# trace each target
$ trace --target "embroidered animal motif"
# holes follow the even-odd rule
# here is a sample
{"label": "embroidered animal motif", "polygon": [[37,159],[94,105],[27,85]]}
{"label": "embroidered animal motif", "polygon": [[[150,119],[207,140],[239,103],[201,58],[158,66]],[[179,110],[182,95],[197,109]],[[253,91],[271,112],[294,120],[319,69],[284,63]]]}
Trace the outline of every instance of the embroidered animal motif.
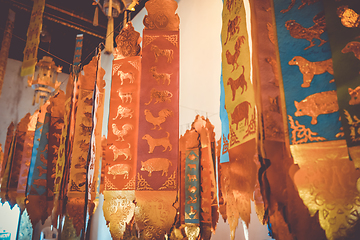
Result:
{"label": "embroidered animal motif", "polygon": [[350,102],[349,100],[349,105],[355,105],[360,104],[360,86],[359,86],[354,89],[348,88],[348,91],[351,98]]}
{"label": "embroidered animal motif", "polygon": [[189,160],[193,161],[197,159],[197,158],[194,154],[190,154],[192,155],[189,155],[188,159],[189,157]]}
{"label": "embroidered animal motif", "polygon": [[190,164],[186,165],[188,166],[190,170],[192,170],[190,169],[196,170],[197,165],[195,164]]}
{"label": "embroidered animal motif", "polygon": [[354,41],[350,42],[341,50],[342,53],[346,53],[353,52],[355,57],[360,60],[360,42]]}
{"label": "embroidered animal motif", "polygon": [[360,16],[352,9],[348,8],[348,6],[341,6],[337,8],[337,14],[338,16],[341,20],[342,25],[349,28],[359,27],[360,21]]}
{"label": "embroidered animal motif", "polygon": [[317,93],[310,95],[301,101],[300,102],[294,101],[294,104],[297,110],[294,114],[297,117],[306,115],[312,117],[311,124],[315,125],[316,123],[317,125],[317,117],[321,114],[326,114],[333,113],[339,110],[337,98],[337,94],[335,90],[331,91]]}
{"label": "embroidered animal motif", "polygon": [[279,86],[279,80],[278,82],[279,77],[277,64],[276,60],[271,57],[265,59],[268,64],[269,62],[270,66],[271,64],[272,70],[274,74],[275,79],[273,83],[274,83],[275,86]]}
{"label": "embroidered animal motif", "polygon": [[[298,9],[302,9],[307,3],[309,5],[317,2],[320,0],[301,0],[302,4],[303,5],[300,5]],[[280,11],[281,13],[285,13],[289,11],[295,4],[296,0],[291,0],[291,2],[288,8]]]}
{"label": "embroidered animal motif", "polygon": [[232,101],[236,100],[235,99],[236,91],[240,86],[242,89],[241,95],[242,94],[244,93],[244,87],[246,92],[247,90],[247,83],[245,79],[244,72],[244,66],[242,66],[243,70],[242,74],[238,78],[234,80],[231,78],[228,79],[227,85],[230,85],[232,92]]}
{"label": "embroidered animal motif", "polygon": [[196,215],[197,211],[198,210],[195,210],[193,206],[190,206],[190,211],[188,215],[190,216],[195,215]]}
{"label": "embroidered animal motif", "polygon": [[37,168],[39,172],[39,175],[37,176],[41,177],[43,175],[41,174],[46,174],[47,173],[47,169],[42,168],[44,167],[38,166]]}
{"label": "embroidered animal motif", "polygon": [[155,59],[155,63],[157,63],[159,57],[163,56],[167,58],[167,62],[170,63],[172,62],[173,58],[173,50],[171,49],[161,49],[157,46],[156,45],[152,45],[150,50],[154,52]]}
{"label": "embroidered animal motif", "polygon": [[171,98],[173,95],[172,93],[166,90],[161,91],[157,91],[157,90],[153,88],[150,92],[150,100],[147,104],[146,102],[145,105],[149,105],[154,99],[154,104],[161,102],[165,102],[166,101],[171,102]]}
{"label": "embroidered animal motif", "polygon": [[37,188],[39,188],[41,186],[45,187],[47,183],[47,179],[34,179],[33,184],[33,185],[37,185],[36,189]]}
{"label": "embroidered animal motif", "polygon": [[331,74],[334,74],[333,67],[333,62],[331,58],[327,60],[316,62],[311,62],[300,56],[296,56],[291,60],[290,60],[288,64],[291,65],[296,65],[298,66],[300,71],[303,75],[303,83],[300,85],[304,88],[309,87],[313,79],[314,75],[318,75],[327,72]]}
{"label": "embroidered animal motif", "polygon": [[[238,68],[239,64],[238,65],[237,60],[240,54],[240,48],[243,43],[244,43],[245,39],[245,37],[243,36],[239,36],[237,40],[234,47],[235,51],[234,54],[231,54],[229,50],[226,51],[226,56],[227,62],[228,64],[233,66],[233,68],[231,72]],[[236,64],[236,68],[235,66]]]}
{"label": "embroidered animal motif", "polygon": [[117,90],[118,95],[120,98],[123,104],[124,103],[131,103],[132,101],[132,94],[131,92],[125,93],[124,94],[121,90],[121,88]]}
{"label": "embroidered animal motif", "polygon": [[133,73],[130,72],[126,73],[120,70],[119,69],[118,73],[117,73],[120,78],[121,82],[121,85],[123,85],[125,79],[128,79],[129,81],[129,83],[133,83],[134,82],[134,78]]}
{"label": "embroidered animal motif", "polygon": [[165,173],[165,176],[167,176],[169,166],[173,164],[172,163],[169,159],[165,158],[151,158],[146,161],[145,162],[141,161],[141,171],[147,171],[149,172],[148,176],[151,177],[152,172],[158,171],[162,171],[162,177]]}
{"label": "embroidered animal motif", "polygon": [[188,178],[188,182],[197,181],[197,177],[198,176],[194,175],[187,174]]}
{"label": "embroidered animal motif", "polygon": [[109,175],[113,175],[113,179],[115,179],[117,175],[124,175],[124,180],[125,178],[127,179],[129,178],[129,174],[131,170],[131,166],[128,164],[117,164],[110,167],[109,166],[108,173]]}
{"label": "embroidered animal motif", "polygon": [[117,115],[112,119],[114,120],[118,118],[120,119],[128,117],[131,118],[133,117],[133,110],[129,108],[121,106],[122,105],[119,105],[117,111]]}
{"label": "embroidered animal motif", "polygon": [[326,26],[324,12],[322,12],[318,14],[313,18],[314,25],[308,28],[303,27],[302,25],[298,23],[297,24],[295,20],[290,20],[286,21],[285,25],[287,30],[289,30],[290,35],[294,38],[299,39],[305,39],[309,41],[310,45],[303,50],[306,50],[314,46],[315,46],[314,40],[312,39],[318,39],[320,42],[319,47],[328,41],[321,39],[320,35],[325,32]]}
{"label": "embroidered animal motif", "polygon": [[190,193],[195,193],[197,189],[195,186],[190,186],[189,185],[188,190]]}
{"label": "embroidered animal motif", "polygon": [[277,96],[274,98],[272,98],[269,96],[270,107],[269,108],[270,111],[280,113],[280,109],[278,101],[279,96]]}
{"label": "embroidered animal motif", "polygon": [[82,152],[87,152],[89,149],[89,142],[85,142],[87,141],[83,139],[83,140],[78,141],[78,145]]}
{"label": "embroidered animal motif", "polygon": [[93,104],[93,100],[92,97],[90,98],[85,98],[84,103],[90,106],[94,105]]}
{"label": "embroidered animal motif", "polygon": [[168,148],[170,152],[172,150],[172,146],[169,140],[169,136],[170,136],[169,132],[165,132],[167,133],[167,136],[165,137],[156,139],[149,135],[150,134],[146,134],[141,138],[144,140],[146,140],[149,146],[149,152],[147,153],[153,153],[155,147],[159,146],[163,146],[164,148],[163,152],[165,152]]}
{"label": "embroidered animal motif", "polygon": [[125,124],[122,126],[122,130],[121,128],[120,130],[114,122],[112,125],[112,130],[113,134],[117,136],[119,138],[115,141],[124,141],[124,136],[128,134],[129,131],[133,129],[133,126],[130,124]]}
{"label": "embroidered animal motif", "polygon": [[231,113],[232,123],[230,124],[236,124],[236,130],[238,130],[238,126],[239,122],[245,119],[245,127],[248,123],[248,115],[251,105],[248,101],[244,101],[236,106],[232,114]]}
{"label": "embroidered animal motif", "polygon": [[167,80],[167,82],[168,86],[169,85],[171,81],[171,77],[172,73],[171,74],[167,73],[158,73],[156,69],[156,66],[154,66],[150,68],[150,72],[151,72],[153,77],[157,82],[159,84],[161,79],[162,81],[163,79],[163,83],[164,85]]}
{"label": "embroidered animal motif", "polygon": [[158,112],[158,117],[154,117],[150,110],[146,109],[144,111],[146,121],[153,124],[153,126],[152,130],[155,130],[157,126],[158,127],[160,128],[157,130],[161,130],[162,129],[160,125],[161,124],[165,122],[167,117],[172,116],[173,116],[173,112],[171,110],[167,109],[163,109]]}
{"label": "embroidered animal motif", "polygon": [[226,6],[229,11],[231,11],[231,10],[233,6],[234,4],[235,6],[235,0],[226,0]]}
{"label": "embroidered animal motif", "polygon": [[120,149],[115,146],[116,145],[112,145],[108,148],[113,151],[114,156],[113,161],[117,160],[118,157],[122,155],[126,156],[125,157],[124,161],[125,160],[131,160],[132,158],[131,150],[131,146],[129,142],[128,144],[128,148],[124,148]]}
{"label": "embroidered animal motif", "polygon": [[195,195],[194,198],[190,196],[189,195],[189,199],[191,200],[187,201],[187,204],[196,203],[197,202],[197,198]]}
{"label": "embroidered animal motif", "polygon": [[83,123],[80,124],[81,130],[80,135],[87,136],[89,136],[91,134],[92,130],[92,126],[88,126],[90,127],[84,125]]}
{"label": "embroidered animal motif", "polygon": [[236,16],[233,20],[230,20],[229,18],[227,32],[227,37],[225,42],[224,45],[226,45],[228,40],[232,38],[231,37],[236,33],[239,33],[240,28],[239,26],[241,19],[241,17],[240,16]]}

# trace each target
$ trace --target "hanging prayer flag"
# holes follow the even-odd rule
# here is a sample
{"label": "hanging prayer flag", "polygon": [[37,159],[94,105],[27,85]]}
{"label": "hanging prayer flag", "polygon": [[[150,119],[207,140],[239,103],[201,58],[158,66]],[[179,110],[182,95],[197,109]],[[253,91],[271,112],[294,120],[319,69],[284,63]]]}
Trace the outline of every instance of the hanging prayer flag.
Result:
{"label": "hanging prayer flag", "polygon": [[[2,183],[1,186],[2,186],[1,189],[6,189],[5,186],[4,184],[3,186],[3,181],[7,181],[7,178],[6,180],[4,179],[5,175],[5,172],[8,164],[8,158],[10,149],[14,134],[14,130],[15,126],[13,122],[12,121],[7,130],[7,132],[4,150],[3,151],[3,158],[0,175],[0,179]],[[2,191],[0,191],[0,193],[5,193]],[[3,197],[6,195],[4,194],[5,195],[1,197]]]}
{"label": "hanging prayer flag", "polygon": [[[145,5],[148,12],[143,21],[144,25],[141,70],[141,80],[139,118],[137,165],[136,186],[136,198],[138,203],[135,218],[146,239],[159,238],[170,230],[171,224],[175,217],[175,209],[171,206],[175,201],[177,190],[177,170],[179,154],[179,58],[179,17],[175,12],[178,4],[173,0],[149,0]],[[145,206],[146,201],[155,206],[152,208]],[[152,228],[151,222],[156,228]],[[154,208],[160,204],[159,208]],[[149,221],[145,220],[149,216]]]}
{"label": "hanging prayer flag", "polygon": [[[107,161],[105,165],[105,190],[104,215],[106,220],[110,222],[109,226],[112,236],[117,239],[123,237],[127,224],[129,224],[134,215],[135,204],[133,202],[135,199],[135,185],[138,133],[140,94],[140,76],[141,72],[140,41],[140,33],[136,32],[130,21],[122,30],[116,38],[117,47],[114,50],[114,56],[112,72],[112,81],[110,97],[110,104],[107,145],[105,151]],[[117,202],[121,202],[120,206]]]}
{"label": "hanging prayer flag", "polygon": [[90,147],[90,140],[93,127],[92,121],[93,115],[93,96],[95,83],[96,79],[98,59],[97,57],[93,57],[89,64],[84,66],[84,75],[81,74],[77,83],[76,83],[79,87],[76,95],[78,95],[77,100],[76,110],[73,111],[74,115],[71,114],[71,118],[74,117],[74,131],[73,138],[67,140],[73,142],[68,145],[72,148],[70,158],[71,160],[69,170],[68,193],[67,191],[68,202],[66,208],[67,213],[72,221],[76,230],[76,234],[79,235],[84,226],[84,211],[86,188],[86,169],[89,149]]}
{"label": "hanging prayer flag", "polygon": [[339,2],[332,0],[324,2],[327,29],[332,53],[335,85],[336,84],[339,109],[343,129],[343,133],[347,144],[350,157],[353,160],[356,167],[360,168],[360,123],[359,119],[360,115],[360,59],[359,52],[360,40],[359,42],[360,30],[359,25],[360,3],[355,1],[348,0]]}
{"label": "hanging prayer flag", "polygon": [[[341,126],[340,115],[344,124],[344,112],[338,110],[344,107],[345,101],[343,97],[346,91],[343,84],[340,91],[334,80],[334,76],[342,81],[344,71],[337,69],[339,75],[335,75],[335,70],[339,65],[340,56],[336,66],[332,57],[341,55],[339,47],[346,46],[346,41],[339,44],[335,43],[335,48],[330,49],[327,31],[329,27],[325,17],[323,2],[319,1],[306,6],[299,3],[289,5],[288,1],[274,1],[281,68],[283,79],[286,107],[289,123],[290,149],[295,163],[301,169],[291,174],[299,193],[311,216],[318,215],[318,220],[328,239],[344,238],[354,225],[349,220],[352,213],[359,211],[358,207],[355,203],[359,197],[355,186],[358,175],[349,159],[344,138],[346,125]],[[349,74],[354,76],[354,72],[349,63],[346,67]],[[323,183],[313,185],[320,179],[331,182],[331,184]],[[340,192],[344,190],[354,193],[346,196]],[[350,185],[342,184],[345,177]],[[342,34],[341,38],[346,38],[347,34]],[[312,227],[316,231],[316,224]]]}
{"label": "hanging prayer flag", "polygon": [[223,76],[221,73],[220,86],[220,92],[221,90],[220,99],[220,111],[221,127],[222,133],[221,140],[220,159],[220,163],[230,162],[229,161],[229,156],[228,152],[229,144],[229,123],[228,114],[225,107],[225,93],[223,81]]}
{"label": "hanging prayer flag", "polygon": [[[179,112],[178,108],[179,94],[179,31],[151,30],[145,29],[143,34],[144,36],[143,48],[141,89],[139,129],[138,152],[138,161],[137,190],[145,190],[150,189],[157,190],[168,189],[175,190],[177,187],[169,182],[176,179],[176,173],[178,154],[178,124]],[[162,2],[163,5],[174,2],[175,1],[149,1],[146,6],[149,12],[153,11],[156,6]],[[175,16],[166,16],[169,18]]]}
{"label": "hanging prayer flag", "polygon": [[[30,113],[27,113],[21,120],[17,125],[15,133],[15,136],[16,142],[14,146],[14,151],[11,169],[9,174],[8,193],[10,205],[14,205],[16,203],[17,193],[17,188],[20,175],[20,171],[23,154],[25,139],[28,125],[30,121]],[[23,204],[20,206],[24,206]]]}
{"label": "hanging prayer flag", "polygon": [[15,16],[15,12],[10,9],[9,10],[8,19],[7,19],[4,32],[3,39],[1,44],[0,57],[0,95],[1,95],[5,74],[8,56],[9,55],[10,45],[12,37],[12,34],[14,26]]}
{"label": "hanging prayer flag", "polygon": [[[41,137],[45,118],[46,110],[49,104],[48,100],[39,110],[39,111],[35,132],[33,146],[29,171],[27,183],[26,192],[26,196],[29,195],[33,181],[33,177],[38,150]],[[38,187],[41,185],[37,185]],[[40,157],[39,160],[40,162]]]}
{"label": "hanging prayer flag", "polygon": [[42,18],[45,6],[45,0],[34,0],[30,21],[27,33],[27,38],[26,45],[24,51],[24,57],[21,69],[20,75],[23,76],[34,74],[35,70],[35,66],[37,62],[37,55],[38,47],[40,40],[40,32],[42,28]]}
{"label": "hanging prayer flag", "polygon": [[102,156],[101,136],[104,108],[104,93],[105,81],[103,78],[105,74],[105,70],[101,66],[101,54],[99,54],[99,58],[98,63],[96,79],[95,96],[94,104],[93,109],[93,117],[92,119],[93,123],[93,127],[92,134],[90,142],[90,159],[88,165],[87,174],[87,178],[88,204],[91,205],[87,207],[90,215],[95,211],[95,207],[94,202],[96,194],[96,190],[95,190],[100,162],[101,154]]}
{"label": "hanging prayer flag", "polygon": [[[41,220],[43,224],[49,215],[47,212],[46,190],[47,184],[47,173],[48,151],[48,143],[50,120],[50,112],[48,111],[49,101],[47,101],[40,109],[37,125],[35,132],[35,138],[34,142],[29,174],[28,181],[27,192],[27,196],[28,200],[26,204],[26,207],[30,217],[33,227]],[[36,150],[34,149],[36,146]]]}
{"label": "hanging prayer flag", "polygon": [[17,203],[21,209],[24,205],[26,187],[28,178],[29,171],[31,160],[32,150],[33,148],[35,131],[39,113],[39,110],[36,110],[34,114],[30,117],[30,122],[28,123],[27,130],[24,143],[24,147],[23,151],[19,177],[17,189]]}
{"label": "hanging prayer flag", "polygon": [[[255,186],[256,172],[256,167],[253,159],[256,152],[257,120],[256,106],[251,64],[252,58],[251,37],[249,25],[250,21],[249,1],[236,1],[224,1],[222,19],[223,22],[221,35],[222,43],[222,67],[223,83],[225,94],[225,108],[228,114],[229,126],[229,144],[228,151],[231,169],[231,173],[224,171],[222,175],[223,179],[228,173],[231,181],[224,183],[224,189],[227,189],[223,194],[226,205],[226,210],[231,232],[231,237],[233,240],[238,221],[239,215],[248,227],[250,219],[250,200],[252,197]],[[230,165],[225,163],[224,168]]]}

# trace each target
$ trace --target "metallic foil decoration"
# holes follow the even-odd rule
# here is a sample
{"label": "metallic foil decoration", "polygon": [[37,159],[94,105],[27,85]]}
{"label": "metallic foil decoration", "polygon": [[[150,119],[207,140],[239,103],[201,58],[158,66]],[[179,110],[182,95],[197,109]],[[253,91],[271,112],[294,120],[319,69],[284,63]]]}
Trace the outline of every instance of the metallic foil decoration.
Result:
{"label": "metallic foil decoration", "polygon": [[37,55],[38,47],[40,40],[40,32],[42,28],[42,18],[45,6],[45,0],[35,0],[32,9],[31,16],[27,33],[27,39],[25,48],[23,52],[24,53],[24,57],[21,69],[20,75],[23,76],[34,74],[35,70],[35,66],[37,62]]}
{"label": "metallic foil decoration", "polygon": [[140,238],[145,239],[162,239],[166,233],[170,233],[170,228],[171,228],[175,218],[176,212],[175,208],[171,204],[175,202],[177,193],[176,191],[136,191],[136,202],[135,217],[137,225],[140,230]]}
{"label": "metallic foil decoration", "polygon": [[[145,29],[143,34],[144,38],[141,79],[142,77],[140,95],[141,95],[140,104],[139,132],[137,170],[139,176],[137,179],[137,190],[147,190],[138,184],[145,181],[153,190],[176,190],[176,184],[171,184],[172,179],[176,179],[178,152],[178,135],[179,113],[178,109],[179,93],[179,31],[172,31],[150,30]],[[150,43],[146,45],[147,39],[155,39]],[[170,82],[166,79],[170,76]],[[157,1],[151,1],[147,3],[156,2]]]}
{"label": "metallic foil decoration", "polygon": [[[42,106],[40,107],[36,125],[35,130],[33,146],[32,151],[31,159],[28,176],[26,190],[26,196],[30,195],[31,187],[33,182],[35,167],[38,151],[39,146],[42,134],[42,132],[44,125],[45,116],[49,102],[47,102]],[[39,156],[39,164],[43,164],[41,162],[40,155]],[[44,182],[43,184],[42,183],[43,187],[45,186]],[[45,140],[45,135],[44,138]],[[36,185],[39,186],[41,185]]]}
{"label": "metallic foil decoration", "polygon": [[[293,186],[287,181],[287,191],[288,204],[282,207],[280,200],[277,207],[284,212],[283,217],[274,211],[273,218],[279,227],[283,221],[288,222],[292,235],[299,239],[305,236],[309,236],[313,239],[333,239],[347,237],[352,220],[348,218],[348,212],[341,210],[349,207],[349,211],[353,211],[347,202],[355,199],[351,196],[354,192],[348,185],[356,186],[357,174],[351,162],[347,162],[348,156],[344,142],[344,132],[346,138],[346,127],[340,121],[344,122],[341,104],[346,102],[339,97],[348,95],[348,87],[339,87],[336,82],[337,75],[336,56],[341,56],[341,47],[346,45],[345,41],[341,44],[333,45],[330,29],[331,22],[336,21],[341,24],[338,17],[332,16],[332,21],[327,15],[327,5],[332,5],[336,1],[319,1],[299,10],[295,9],[283,14],[282,10],[288,3],[284,1],[274,1],[274,6],[278,39],[281,70],[283,81],[289,132],[291,143],[290,149],[295,163],[287,171],[295,184],[302,202],[299,202],[298,198],[293,192]],[[303,223],[299,223],[291,216],[296,214],[303,219]],[[335,33],[339,38],[344,39],[346,34]],[[306,214],[302,213],[297,209],[304,209],[304,204],[307,209]],[[347,189],[345,194],[337,192],[340,188]],[[346,75],[342,75],[339,79],[349,79]],[[334,54],[335,49],[340,53]],[[341,199],[346,195],[347,200]],[[278,232],[285,229],[280,227]],[[348,103],[350,98],[346,98]],[[267,174],[271,173],[267,169]]]}
{"label": "metallic foil decoration", "polygon": [[[30,113],[27,113],[20,121],[17,125],[15,133],[15,137],[16,141],[14,148],[13,158],[11,168],[9,174],[9,180],[7,192],[9,199],[10,204],[11,206],[15,205],[17,196],[17,188],[20,175],[21,164],[22,160],[25,140],[27,130],[29,122],[30,122]],[[23,203],[22,206],[24,206]],[[21,209],[24,210],[24,208]]]}
{"label": "metallic foil decoration", "polygon": [[[226,217],[230,225],[231,239],[235,239],[235,230],[237,226],[239,217],[248,225],[250,220],[250,199],[253,194],[256,178],[255,165],[253,158],[256,152],[255,138],[256,138],[258,129],[257,118],[255,108],[255,97],[251,67],[251,54],[250,50],[251,34],[248,34],[247,23],[250,19],[248,14],[245,10],[246,7],[242,1],[224,1],[222,20],[223,21],[221,34],[222,42],[222,67],[223,85],[225,94],[225,107],[228,115],[229,125],[228,147],[229,163],[222,163],[221,183],[223,190],[222,195],[226,205]],[[235,166],[230,169],[235,173],[225,169],[228,165]],[[230,183],[238,180],[238,184]]]}
{"label": "metallic foil decoration", "polygon": [[[187,226],[193,226],[201,231],[201,238],[206,239],[210,239],[212,230],[214,233],[218,219],[217,196],[217,188],[214,164],[215,149],[214,134],[213,130],[214,126],[208,120],[203,117],[197,116],[192,124],[192,128],[180,137],[180,176],[179,180],[180,190],[179,206],[178,210],[180,214],[180,218],[175,222],[183,228]],[[186,237],[191,238],[191,230]]]}
{"label": "metallic foil decoration", "polygon": [[[43,122],[41,132],[39,143],[36,153],[34,164],[32,166],[32,176],[30,180],[28,178],[28,193],[27,197],[26,206],[28,212],[34,229],[37,223],[41,220],[42,224],[43,224],[50,214],[48,214],[47,203],[47,172],[48,162],[49,136],[50,120],[51,116],[48,108],[49,102],[41,107],[40,114],[45,114]],[[40,116],[38,119],[38,125],[39,123]],[[34,149],[33,154],[34,156]]]}
{"label": "metallic foil decoration", "polygon": [[338,16],[341,20],[342,25],[348,28],[354,28],[359,27],[360,21],[359,15],[357,12],[350,8],[346,5],[342,5],[338,7],[336,12]]}
{"label": "metallic foil decoration", "polygon": [[[332,65],[333,60],[327,34],[325,30],[326,25],[323,4],[318,2],[299,10],[294,10],[284,13],[280,12],[288,3],[285,1],[274,1],[274,7],[278,40],[279,53],[284,92],[286,111],[286,116],[291,116],[294,122],[298,121],[300,127],[302,125],[321,136],[316,141],[343,139],[339,134],[341,126],[338,109],[336,87],[332,80],[335,76],[333,76],[335,69]],[[288,124],[289,131],[291,128],[291,121],[289,117]],[[305,25],[306,21],[312,21],[315,25],[307,24]],[[290,139],[295,139],[291,131],[289,134]],[[320,43],[319,45],[315,48],[315,43]],[[307,142],[312,141],[308,137]],[[310,40],[310,46],[307,44]]]}
{"label": "metallic foil decoration", "polygon": [[99,58],[93,57],[89,64],[84,66],[84,74],[79,75],[78,86],[78,90],[75,94],[77,98],[76,110],[71,114],[71,118],[74,118],[74,128],[73,137],[69,141],[73,143],[68,147],[71,148],[71,154],[70,156],[71,164],[68,168],[69,174],[69,179],[67,183],[68,190],[67,193],[68,201],[66,207],[66,211],[69,217],[72,221],[76,230],[76,234],[80,235],[81,231],[84,227],[84,215],[85,195],[89,193],[86,192],[86,177],[87,171],[86,167],[90,145],[90,141],[93,128],[93,124],[92,120],[93,116],[93,108],[94,100],[93,98],[96,79],[97,74],[104,75],[104,71],[100,72],[97,71]]}
{"label": "metallic foil decoration", "polygon": [[135,215],[135,221],[145,239],[162,238],[165,233],[170,233],[170,227],[175,222],[176,210],[173,206],[177,192],[179,148],[179,44],[179,17],[175,12],[178,4],[173,0],[152,0],[144,4],[149,14],[144,17],[143,44],[141,66],[141,83],[140,96],[138,140],[136,188],[136,199],[137,203]]}
{"label": "metallic foil decoration", "polygon": [[79,65],[81,62],[82,51],[83,41],[83,34],[78,34],[76,37],[75,46],[75,50],[73,62],[75,73],[78,73],[80,69],[78,69]]}
{"label": "metallic foil decoration", "polygon": [[8,179],[9,170],[10,166],[9,154],[11,155],[12,154],[10,151],[12,148],[15,132],[14,133],[15,126],[13,122],[10,122],[12,123],[8,126],[5,144],[2,165],[0,174],[1,186],[0,196],[3,202],[4,200],[5,202],[6,191]]}
{"label": "metallic foil decoration", "polygon": [[123,190],[115,191],[117,190],[105,190],[104,193],[104,203],[103,208],[105,219],[109,222],[108,227],[110,228],[110,232],[113,239],[122,239],[126,228],[127,224],[129,224],[133,217],[135,212],[135,191]]}
{"label": "metallic foil decoration", "polygon": [[319,14],[315,15],[313,19],[314,25],[310,27],[307,28],[302,26],[301,24],[296,22],[295,20],[291,19],[285,22],[285,26],[291,36],[296,39],[303,39],[309,41],[310,45],[304,48],[304,50],[306,50],[314,46],[315,46],[314,38],[320,41],[319,47],[326,43],[327,41],[321,38],[320,35],[325,32],[326,27],[324,14],[325,13],[321,12]]}
{"label": "metallic foil decoration", "polygon": [[180,20],[178,14],[175,14],[176,10],[178,6],[177,2],[173,0],[154,0],[146,2],[145,6],[149,14],[144,17],[143,22],[146,30],[158,30],[179,31],[179,26]]}
{"label": "metallic foil decoration", "polygon": [[185,177],[185,185],[184,183],[185,191],[185,212],[184,210],[185,216],[185,221],[184,219],[185,224],[190,223],[200,225],[200,214],[201,210],[200,205],[202,199],[200,196],[200,166],[199,149],[196,145],[195,148],[186,148]]}
{"label": "metallic foil decoration", "polygon": [[218,219],[217,208],[217,188],[215,172],[215,166],[213,158],[215,154],[215,139],[214,126],[210,123],[209,119],[205,119],[204,117],[197,116],[192,126],[200,135],[200,157],[201,155],[200,162],[201,190],[200,194],[201,200],[201,235],[205,238],[205,236],[211,236],[211,233],[207,230],[211,229],[215,233],[216,224]]}
{"label": "metallic foil decoration", "polygon": [[56,167],[58,160],[58,154],[60,143],[62,130],[64,126],[65,101],[65,93],[60,89],[55,96],[50,99],[50,104],[48,109],[51,114],[49,130],[48,149],[47,175],[47,183],[46,190],[48,203],[47,208],[48,215],[51,215],[54,203],[54,188],[56,172]]}
{"label": "metallic foil decoration", "polygon": [[39,113],[39,110],[36,110],[34,114],[30,117],[30,121],[27,126],[27,129],[25,138],[23,151],[21,163],[20,172],[17,189],[17,203],[22,210],[24,209],[25,205],[25,196],[26,188],[28,177],[31,161],[31,158],[34,141],[35,131]]}
{"label": "metallic foil decoration", "polygon": [[337,89],[338,103],[342,126],[342,131],[347,143],[350,159],[354,162],[356,167],[360,168],[360,136],[359,123],[358,119],[360,110],[359,100],[360,62],[360,56],[358,36],[360,35],[359,21],[360,3],[349,1],[336,2],[338,1],[326,1],[324,5],[326,20],[332,54],[334,73],[334,77]]}
{"label": "metallic foil decoration", "polygon": [[135,185],[137,158],[138,126],[139,122],[140,88],[141,61],[140,52],[140,34],[134,30],[131,22],[129,22],[116,38],[117,46],[114,50],[114,58],[112,72],[112,83],[110,97],[110,105],[107,144],[105,148],[106,160],[103,164],[105,166],[104,173],[105,189],[104,215],[109,224],[108,225],[113,238],[117,239],[122,238],[127,226],[133,218],[135,209]]}
{"label": "metallic foil decoration", "polygon": [[93,129],[91,138],[90,143],[90,161],[88,162],[87,177],[88,205],[88,211],[91,216],[95,210],[96,205],[94,201],[96,196],[96,182],[97,182],[100,160],[102,153],[101,139],[103,119],[104,107],[104,93],[105,81],[103,78],[105,74],[105,70],[101,66],[101,53],[99,56],[95,93],[95,97],[93,109]]}
{"label": "metallic foil decoration", "polygon": [[14,26],[15,16],[15,12],[10,9],[9,8],[9,12],[5,27],[3,38],[1,45],[0,54],[0,95],[1,95],[3,83],[4,83],[5,72],[6,70],[7,61],[9,53],[12,36],[12,34]]}
{"label": "metallic foil decoration", "polygon": [[294,181],[301,197],[308,208],[312,217],[317,213],[321,227],[325,230],[327,239],[337,239],[343,237],[347,237],[356,224],[359,219],[360,203],[359,205],[360,195],[357,184],[358,185],[360,174],[355,168],[353,163],[349,159],[345,140],[340,141],[330,141],[322,143],[315,143],[291,146],[291,148],[295,163],[299,165],[300,169],[294,174]]}
{"label": "metallic foil decoration", "polygon": [[272,237],[278,239],[292,239],[286,234],[282,234],[288,227],[285,221],[280,224],[276,224],[275,215],[283,218],[283,213],[277,210],[278,202],[287,204],[287,199],[284,195],[287,181],[286,176],[287,169],[292,163],[292,158],[282,156],[289,153],[284,147],[288,140],[284,128],[287,123],[286,114],[284,116],[284,103],[283,92],[281,91],[282,81],[282,77],[280,74],[280,66],[278,56],[278,49],[274,13],[271,2],[271,0],[251,0],[250,4],[253,34],[253,40],[254,62],[253,66],[255,79],[258,81],[256,92],[258,103],[257,108],[263,123],[259,125],[259,157],[255,162],[257,166],[258,172],[254,195],[255,209],[260,223],[264,224],[270,222],[273,235]]}
{"label": "metallic foil decoration", "polygon": [[122,59],[127,57],[138,56],[140,55],[141,48],[140,45],[141,38],[140,37],[140,33],[134,31],[134,27],[133,27],[131,22],[128,22],[119,35],[115,39],[117,46],[114,50],[113,54],[114,56],[114,60]]}

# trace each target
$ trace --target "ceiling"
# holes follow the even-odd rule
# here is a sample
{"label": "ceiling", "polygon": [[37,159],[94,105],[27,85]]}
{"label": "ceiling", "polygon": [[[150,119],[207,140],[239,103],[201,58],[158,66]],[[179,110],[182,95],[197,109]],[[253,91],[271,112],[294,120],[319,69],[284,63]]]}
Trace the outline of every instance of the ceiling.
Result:
{"label": "ceiling", "polygon": [[[38,52],[38,60],[45,56],[51,56],[57,65],[63,66],[63,72],[69,73],[70,69],[70,64],[73,62],[76,34],[83,34],[82,65],[86,65],[95,53],[95,48],[105,39],[107,24],[107,18],[100,9],[98,16],[98,26],[93,26],[93,19],[96,6],[92,4],[93,0],[46,0],[46,3],[43,18],[43,30]],[[9,8],[16,12],[12,39],[10,47],[9,58],[23,61],[23,51],[25,47],[27,30],[29,23],[33,1],[31,0],[0,0],[0,41],[2,39]],[[114,19],[114,37],[116,37],[122,28],[122,24],[124,17],[122,12],[118,17]],[[139,4],[135,7],[135,11],[128,14],[128,20],[130,20],[144,7],[146,0],[139,0]],[[103,0],[100,0],[100,4],[103,5]]]}

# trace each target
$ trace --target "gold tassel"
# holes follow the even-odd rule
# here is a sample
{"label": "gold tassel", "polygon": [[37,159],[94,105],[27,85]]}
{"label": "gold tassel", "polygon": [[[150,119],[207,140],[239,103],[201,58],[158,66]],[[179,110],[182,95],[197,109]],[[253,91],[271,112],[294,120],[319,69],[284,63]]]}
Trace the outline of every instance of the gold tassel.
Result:
{"label": "gold tassel", "polygon": [[105,52],[109,54],[111,54],[113,51],[114,27],[114,21],[112,16],[111,15],[108,19],[107,31],[106,35],[105,46]]}
{"label": "gold tassel", "polygon": [[94,14],[93,22],[93,26],[98,26],[98,11],[99,11],[97,6],[96,6]]}

